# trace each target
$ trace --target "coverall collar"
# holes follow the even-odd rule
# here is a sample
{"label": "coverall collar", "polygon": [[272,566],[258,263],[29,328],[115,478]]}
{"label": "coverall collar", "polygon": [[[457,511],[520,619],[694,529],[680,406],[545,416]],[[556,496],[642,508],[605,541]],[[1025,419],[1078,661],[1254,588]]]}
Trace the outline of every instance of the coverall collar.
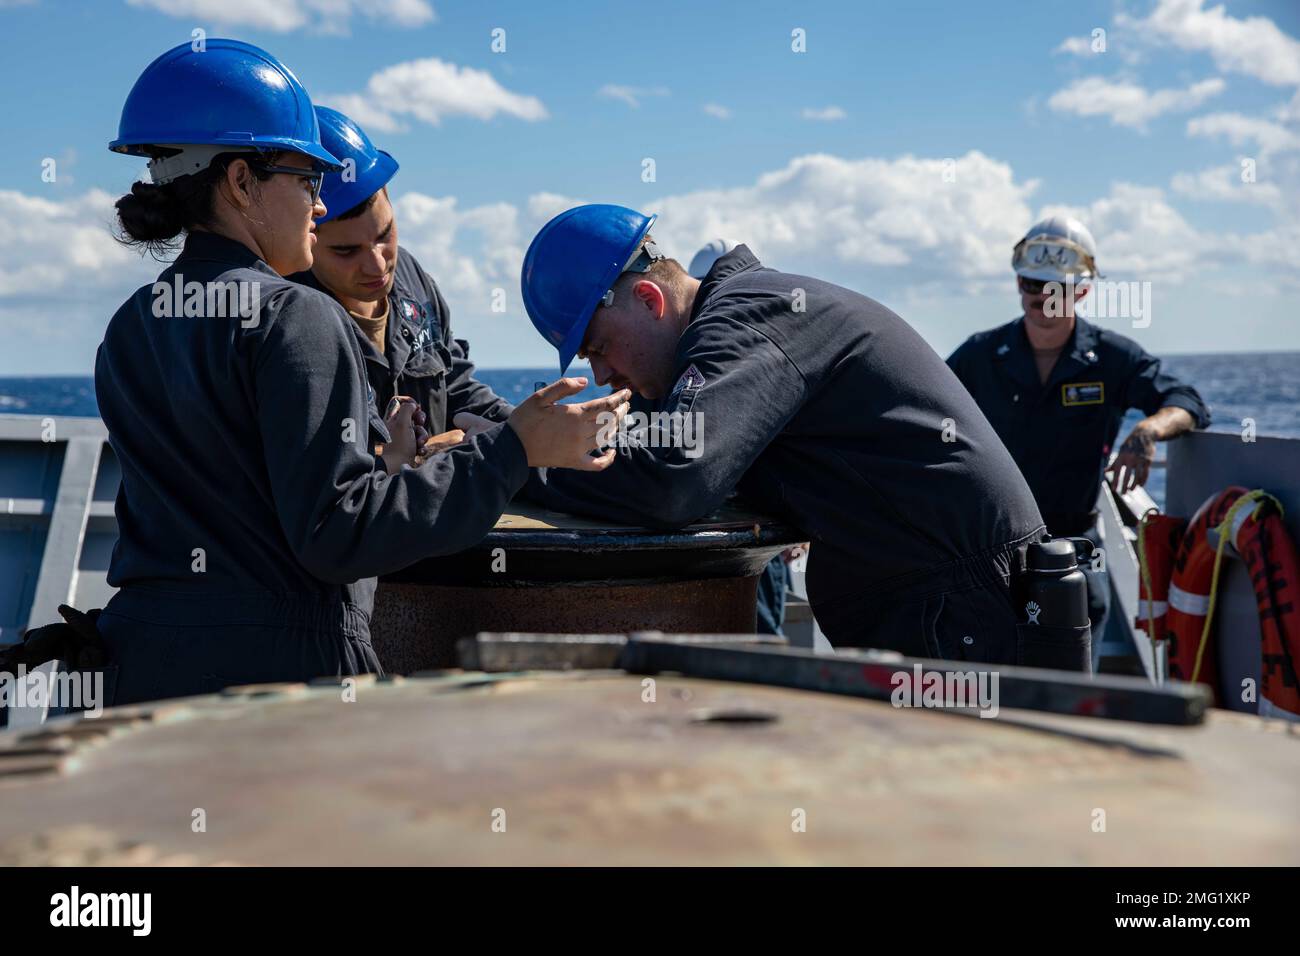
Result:
{"label": "coverall collar", "polygon": [[995,356],[1009,376],[1022,385],[1034,388],[1049,388],[1058,382],[1072,376],[1081,369],[1094,366],[1098,360],[1097,354],[1098,330],[1081,317],[1075,315],[1075,326],[1071,339],[1067,341],[1045,386],[1040,380],[1022,316],[1006,326],[995,351]]}
{"label": "coverall collar", "polygon": [[697,291],[689,319],[688,324],[696,319],[706,300],[711,297],[717,286],[723,280],[744,271],[761,268],[761,264],[745,244],[739,244],[733,250],[718,258],[701,283]]}
{"label": "coverall collar", "polygon": [[229,263],[237,267],[254,268],[259,266],[266,271],[274,272],[254,251],[241,242],[215,233],[203,231],[197,231],[188,233],[181,252],[173,265],[176,266],[186,261],[211,261]]}

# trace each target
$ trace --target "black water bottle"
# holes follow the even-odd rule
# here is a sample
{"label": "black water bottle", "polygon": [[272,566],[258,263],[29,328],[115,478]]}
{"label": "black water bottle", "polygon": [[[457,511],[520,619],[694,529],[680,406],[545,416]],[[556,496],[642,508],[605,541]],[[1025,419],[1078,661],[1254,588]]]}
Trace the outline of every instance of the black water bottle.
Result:
{"label": "black water bottle", "polygon": [[[1058,538],[1028,545],[1025,558],[1026,567],[1021,582],[1018,611],[1022,665],[1085,672],[1091,671],[1091,640],[1086,577],[1079,568],[1075,541]],[[1078,544],[1093,548],[1088,539],[1078,539]]]}

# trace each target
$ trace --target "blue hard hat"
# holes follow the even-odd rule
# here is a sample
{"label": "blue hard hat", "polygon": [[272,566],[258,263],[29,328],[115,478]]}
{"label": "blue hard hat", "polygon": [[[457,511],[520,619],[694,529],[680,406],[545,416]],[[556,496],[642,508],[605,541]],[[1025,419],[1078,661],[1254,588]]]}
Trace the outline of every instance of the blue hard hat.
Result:
{"label": "blue hard hat", "polygon": [[229,146],[233,149],[291,150],[313,158],[316,170],[340,170],[337,159],[321,145],[317,118],[308,93],[291,71],[273,55],[249,43],[212,37],[199,52],[186,43],[167,51],[146,67],[129,94],[122,110],[118,136],[108,148],[129,155],[155,156],[158,146],[189,145]]}
{"label": "blue hard hat", "polygon": [[565,373],[580,347],[587,327],[597,307],[618,278],[641,255],[644,238],[657,217],[616,205],[593,204],[571,208],[549,221],[532,240],[524,259],[521,280],[524,305],[534,328],[559,351],[561,376]]}
{"label": "blue hard hat", "polygon": [[342,113],[320,105],[316,109],[322,145],[344,164],[343,171],[325,175],[320,197],[327,209],[327,214],[315,222],[324,223],[351,209],[383,188],[398,170],[399,164],[388,152],[377,149],[359,125]]}

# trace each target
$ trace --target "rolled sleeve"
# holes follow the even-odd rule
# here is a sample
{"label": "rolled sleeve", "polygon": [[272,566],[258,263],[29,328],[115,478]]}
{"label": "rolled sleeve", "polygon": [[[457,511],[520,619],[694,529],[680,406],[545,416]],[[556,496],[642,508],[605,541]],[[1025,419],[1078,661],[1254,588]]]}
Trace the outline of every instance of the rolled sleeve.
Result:
{"label": "rolled sleeve", "polygon": [[1163,370],[1161,360],[1143,351],[1139,355],[1129,378],[1125,397],[1127,407],[1140,409],[1149,416],[1166,407],[1182,408],[1191,414],[1198,428],[1207,428],[1211,421],[1209,409],[1195,388]]}

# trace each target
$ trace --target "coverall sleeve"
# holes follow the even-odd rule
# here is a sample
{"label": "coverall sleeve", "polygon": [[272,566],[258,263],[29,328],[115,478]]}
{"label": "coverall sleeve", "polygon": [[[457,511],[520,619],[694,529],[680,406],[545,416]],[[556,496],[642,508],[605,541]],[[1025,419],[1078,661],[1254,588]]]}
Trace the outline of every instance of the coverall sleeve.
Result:
{"label": "coverall sleeve", "polygon": [[392,477],[377,469],[368,448],[368,402],[361,356],[341,307],[323,295],[304,287],[284,291],[265,313],[271,317],[252,362],[255,403],[273,499],[283,532],[299,561],[315,577],[340,584],[395,571],[423,558],[460,551],[482,540],[528,475],[526,453],[509,425],[495,427],[416,468],[406,467]]}
{"label": "coverall sleeve", "polygon": [[946,363],[969,392],[970,386],[968,378],[969,368],[969,360],[972,347],[971,341],[969,339],[961,345],[947,358]]}
{"label": "coverall sleeve", "polygon": [[467,341],[452,337],[449,307],[436,284],[418,265],[421,277],[432,293],[432,300],[439,314],[444,344],[451,357],[446,379],[448,401],[447,420],[450,424],[456,413],[467,412],[495,421],[504,422],[513,411],[513,405],[494,393],[492,389],[475,378],[475,367],[469,359],[469,346]]}
{"label": "coverall sleeve", "polygon": [[712,317],[690,324],[679,345],[676,364],[679,385],[686,379],[689,383],[669,396],[658,415],[680,416],[682,441],[666,441],[672,430],[661,430],[656,448],[653,431],[643,436],[652,440],[646,444],[623,444],[614,463],[602,472],[539,469],[529,485],[529,496],[556,510],[598,516],[622,523],[661,529],[680,528],[716,509],[734,489],[741,477],[805,402],[808,389],[800,371],[770,339],[737,319]]}
{"label": "coverall sleeve", "polygon": [[1161,361],[1143,350],[1139,349],[1132,368],[1128,376],[1124,396],[1125,408],[1138,408],[1149,416],[1163,408],[1172,406],[1182,408],[1191,414],[1198,428],[1206,428],[1210,423],[1210,413],[1198,392],[1192,387],[1163,371]]}

